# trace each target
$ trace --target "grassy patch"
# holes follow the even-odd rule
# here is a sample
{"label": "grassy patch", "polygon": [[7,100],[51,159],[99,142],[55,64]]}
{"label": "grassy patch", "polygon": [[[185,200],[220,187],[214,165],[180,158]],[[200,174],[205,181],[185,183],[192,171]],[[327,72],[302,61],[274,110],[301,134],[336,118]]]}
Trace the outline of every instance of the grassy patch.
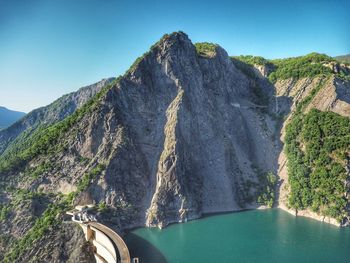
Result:
{"label": "grassy patch", "polygon": [[196,43],[194,44],[198,55],[204,57],[211,57],[215,56],[216,52],[216,48],[219,46],[216,44],[215,44],[207,42],[203,42],[201,43]]}

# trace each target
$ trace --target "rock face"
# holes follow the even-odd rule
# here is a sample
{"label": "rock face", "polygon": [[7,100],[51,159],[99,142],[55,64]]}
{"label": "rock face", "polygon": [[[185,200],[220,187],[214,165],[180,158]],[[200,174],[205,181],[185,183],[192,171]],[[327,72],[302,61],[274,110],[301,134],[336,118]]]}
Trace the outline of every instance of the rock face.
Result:
{"label": "rock face", "polygon": [[326,84],[324,88],[318,93],[310,104],[307,109],[316,108],[322,111],[332,111],[339,114],[343,116],[350,117],[350,87],[349,83],[346,83],[340,80],[335,78],[331,78]]}
{"label": "rock face", "polygon": [[109,78],[88,86],[82,88],[76,92],[65,95],[49,105],[32,111],[19,121],[4,130],[0,130],[0,154],[6,149],[9,144],[25,131],[29,133],[33,131],[41,125],[47,125],[52,124],[63,119],[73,113],[76,109],[81,107],[83,105],[90,99],[98,93],[106,84],[111,82],[114,78]]}
{"label": "rock face", "polygon": [[[70,120],[49,151],[38,153],[29,159],[21,171],[14,170],[0,176],[5,186],[9,185],[57,197],[75,192],[75,204],[95,203],[102,207],[107,206],[107,211],[99,212],[98,218],[119,230],[145,225],[162,227],[174,222],[181,222],[200,217],[206,213],[231,211],[260,207],[256,199],[265,183],[265,174],[270,171],[280,176],[278,196],[278,205],[285,209],[288,195],[288,180],[282,144],[285,126],[282,117],[291,116],[297,105],[322,82],[326,81],[325,87],[316,94],[309,106],[323,110],[330,110],[349,117],[349,84],[337,78],[326,79],[322,77],[279,80],[274,86],[265,78],[271,69],[261,67],[252,69],[253,74],[248,74],[220,46],[215,46],[215,52],[210,51],[210,56],[200,55],[185,33],[178,32],[164,37],[121,78],[115,81],[104,93],[100,93],[94,105],[78,114],[75,120]],[[0,142],[10,142],[27,127],[36,126],[46,120],[51,123],[64,118],[98,92],[109,80],[62,98],[65,103],[56,110],[34,112],[17,125],[0,133]],[[10,232],[10,222],[5,222],[3,229],[15,240],[31,226],[29,219]],[[25,207],[19,211],[13,211],[10,218],[18,218],[20,213],[26,213]],[[11,195],[0,195],[0,201],[11,199]],[[43,169],[37,169],[47,163],[53,164]],[[35,176],[25,176],[34,169]]]}
{"label": "rock face", "polygon": [[240,210],[249,207],[257,207],[254,202],[248,201],[250,196],[254,194],[256,189],[247,187],[250,182],[260,183],[252,167],[258,166],[263,170],[275,170],[276,148],[270,139],[272,133],[267,127],[265,117],[261,118],[251,100],[254,96],[250,82],[245,75],[236,68],[224,50],[218,47],[215,56],[209,58],[199,57],[193,45],[184,33],[175,33],[157,44],[135,69],[108,92],[101,104],[101,108],[90,119],[84,120],[87,131],[81,128],[81,145],[76,145],[76,149],[82,156],[92,158],[100,154],[99,158],[109,159],[105,176],[98,184],[104,191],[96,191],[95,197],[96,203],[104,199],[114,207],[122,197],[128,203],[139,205],[140,217],[135,222],[152,226],[162,226],[172,223],[200,217],[204,213]]}
{"label": "rock face", "polygon": [[51,262],[64,263],[68,262],[72,263],[76,262],[87,263],[92,263],[96,262],[93,253],[93,247],[88,243],[85,240],[84,234],[78,225],[71,223],[66,223],[60,226],[59,226],[46,234],[44,238],[34,244],[32,249],[21,259],[21,262],[39,262],[46,263]]}

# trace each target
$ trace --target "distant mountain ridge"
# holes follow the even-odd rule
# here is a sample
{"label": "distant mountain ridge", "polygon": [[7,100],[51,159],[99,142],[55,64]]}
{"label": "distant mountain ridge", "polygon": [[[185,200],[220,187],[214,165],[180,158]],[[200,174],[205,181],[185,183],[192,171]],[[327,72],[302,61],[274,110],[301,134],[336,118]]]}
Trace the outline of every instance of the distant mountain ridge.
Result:
{"label": "distant mountain ridge", "polygon": [[19,136],[25,132],[27,136],[41,126],[46,126],[57,122],[67,117],[93,97],[106,85],[113,81],[115,78],[107,78],[88,86],[80,88],[78,91],[67,94],[54,101],[54,102],[46,106],[34,110],[28,113],[24,118],[3,130],[0,130],[0,155],[4,152],[11,142],[15,140]]}
{"label": "distant mountain ridge", "polygon": [[11,110],[6,108],[2,106],[0,106],[0,129],[6,128],[18,120],[26,114],[27,113]]}
{"label": "distant mountain ridge", "polygon": [[[183,31],[165,35],[131,66],[125,74],[110,83],[86,90],[90,97],[78,92],[63,97],[45,108],[29,114],[19,122],[0,133],[0,262],[22,262],[83,262],[79,256],[89,256],[80,248],[85,239],[72,225],[62,223],[65,212],[77,205],[96,204],[95,214],[98,221],[107,223],[120,232],[140,226],[155,226],[162,228],[171,223],[184,222],[201,217],[205,214],[268,207],[279,207],[296,215],[303,215],[340,226],[350,226],[350,66],[324,54],[313,53],[299,57],[271,60],[250,56],[231,57],[218,45],[210,43],[193,43]],[[13,133],[5,141],[3,132]],[[73,243],[67,243],[71,236],[76,237]],[[88,90],[96,92],[94,97]]]}
{"label": "distant mountain ridge", "polygon": [[346,54],[348,55],[336,56],[335,59],[341,62],[345,62],[350,63],[350,54]]}

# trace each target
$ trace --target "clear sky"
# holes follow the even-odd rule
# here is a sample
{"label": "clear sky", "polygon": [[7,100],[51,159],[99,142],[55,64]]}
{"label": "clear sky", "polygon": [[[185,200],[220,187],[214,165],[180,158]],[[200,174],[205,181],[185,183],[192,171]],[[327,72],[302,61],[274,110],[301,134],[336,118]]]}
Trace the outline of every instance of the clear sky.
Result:
{"label": "clear sky", "polygon": [[150,0],[139,1],[101,0],[0,0],[0,105],[13,109],[27,112],[35,108],[46,105],[62,95],[106,77],[117,76],[125,72],[135,59],[142,54],[165,33],[181,30],[187,33],[194,43],[204,41],[219,43],[231,55],[248,54],[259,55],[269,58],[276,58],[302,55],[315,51],[333,56],[350,53],[350,0],[291,0],[287,1],[251,0],[232,1]]}

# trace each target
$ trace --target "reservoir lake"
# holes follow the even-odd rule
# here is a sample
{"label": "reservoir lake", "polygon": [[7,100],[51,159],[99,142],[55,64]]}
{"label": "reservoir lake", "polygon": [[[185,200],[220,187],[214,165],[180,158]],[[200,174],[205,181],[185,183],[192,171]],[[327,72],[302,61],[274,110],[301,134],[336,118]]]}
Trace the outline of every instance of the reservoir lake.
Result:
{"label": "reservoir lake", "polygon": [[302,217],[296,217],[280,209],[267,209],[265,210],[253,210],[208,216],[200,219],[178,224],[173,224],[164,229],[152,228],[140,228],[129,232],[125,237],[125,241],[129,248],[132,257],[139,257],[141,263],[211,263],[270,262],[284,262],[288,263],[315,262],[350,263],[350,228],[341,228],[314,220]]}

